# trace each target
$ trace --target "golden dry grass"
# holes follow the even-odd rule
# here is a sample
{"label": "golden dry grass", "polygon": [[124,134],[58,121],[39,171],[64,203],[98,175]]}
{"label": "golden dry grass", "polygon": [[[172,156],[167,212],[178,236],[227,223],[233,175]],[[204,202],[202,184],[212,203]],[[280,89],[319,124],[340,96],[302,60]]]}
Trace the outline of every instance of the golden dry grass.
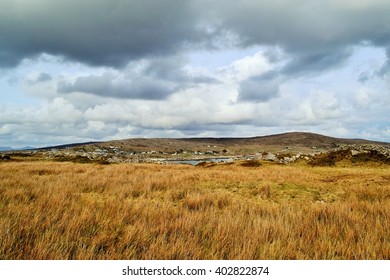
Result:
{"label": "golden dry grass", "polygon": [[390,259],[390,167],[357,167],[351,168],[266,165],[255,167],[243,167],[238,164],[222,165],[205,168],[178,165],[126,164],[106,165],[35,161],[0,163],[0,259]]}

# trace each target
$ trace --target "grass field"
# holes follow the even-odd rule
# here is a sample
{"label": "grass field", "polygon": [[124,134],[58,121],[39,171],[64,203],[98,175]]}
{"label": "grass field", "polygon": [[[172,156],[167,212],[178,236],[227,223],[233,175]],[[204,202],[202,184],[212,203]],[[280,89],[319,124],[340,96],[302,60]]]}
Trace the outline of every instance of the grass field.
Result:
{"label": "grass field", "polygon": [[42,161],[0,162],[0,259],[365,259],[390,259],[390,166],[366,167],[310,167],[302,165],[280,165],[266,164],[256,167],[245,167],[238,164],[224,164],[211,167],[196,167],[180,165],[126,164],[105,165]]}

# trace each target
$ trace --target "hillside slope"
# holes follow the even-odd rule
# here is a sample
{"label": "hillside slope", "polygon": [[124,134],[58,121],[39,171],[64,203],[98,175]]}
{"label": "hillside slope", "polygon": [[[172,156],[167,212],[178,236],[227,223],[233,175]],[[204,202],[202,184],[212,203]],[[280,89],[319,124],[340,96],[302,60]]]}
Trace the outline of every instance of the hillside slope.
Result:
{"label": "hillside slope", "polygon": [[243,138],[135,138],[103,142],[75,143],[70,144],[43,148],[46,149],[82,149],[86,151],[92,151],[96,149],[106,149],[110,147],[117,147],[123,151],[145,152],[150,151],[166,152],[183,151],[203,151],[214,150],[219,152],[226,150],[232,153],[252,153],[266,150],[268,151],[279,152],[287,149],[296,152],[308,152],[314,150],[329,150],[344,145],[377,145],[390,147],[390,143],[379,142],[361,139],[350,139],[336,138],[308,132],[289,132],[280,134]]}
{"label": "hillside slope", "polygon": [[303,132],[291,132],[289,133],[277,134],[273,135],[244,138],[188,138],[170,139],[166,138],[148,139],[131,139],[105,142],[103,146],[110,145],[119,146],[125,150],[153,150],[167,152],[177,150],[197,150],[201,151],[212,150],[222,151],[224,149],[237,153],[251,153],[266,150],[275,152],[287,149],[297,152],[308,152],[312,150],[327,150],[335,148],[342,145],[351,145],[355,144],[364,145],[371,145],[390,146],[390,143],[386,143],[360,139],[348,139],[336,138],[313,133]]}
{"label": "hillside slope", "polygon": [[13,156],[31,156],[62,161],[111,163],[130,162],[163,162],[179,160],[202,161],[216,159],[227,161],[253,159],[275,161],[281,163],[291,163],[303,158],[313,165],[334,165],[344,159],[355,162],[374,162],[390,164],[390,143],[378,142],[360,139],[345,139],[304,132],[293,132],[287,133],[247,138],[183,138],[179,139],[165,138],[140,138],[100,142],[78,143],[45,148],[32,151],[19,151],[8,152]]}

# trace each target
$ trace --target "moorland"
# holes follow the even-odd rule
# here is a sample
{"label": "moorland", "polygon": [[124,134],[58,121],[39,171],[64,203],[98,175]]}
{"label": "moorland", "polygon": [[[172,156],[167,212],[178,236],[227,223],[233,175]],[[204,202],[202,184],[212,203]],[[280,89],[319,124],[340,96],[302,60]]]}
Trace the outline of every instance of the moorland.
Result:
{"label": "moorland", "polygon": [[[29,151],[2,152],[0,163],[0,259],[363,259],[390,259],[390,169],[388,144],[361,140],[336,139],[317,135],[295,133],[296,140],[278,135],[279,140],[267,138],[249,140],[233,139],[171,140],[163,139],[159,146],[156,139],[102,143],[94,143]],[[194,157],[206,159],[197,165],[169,164],[170,159]],[[207,157],[231,157],[232,161],[220,163],[208,162]],[[108,160],[115,157],[119,159],[137,157],[139,161]],[[149,158],[160,158],[159,164]],[[210,149],[219,153],[206,154]]]}

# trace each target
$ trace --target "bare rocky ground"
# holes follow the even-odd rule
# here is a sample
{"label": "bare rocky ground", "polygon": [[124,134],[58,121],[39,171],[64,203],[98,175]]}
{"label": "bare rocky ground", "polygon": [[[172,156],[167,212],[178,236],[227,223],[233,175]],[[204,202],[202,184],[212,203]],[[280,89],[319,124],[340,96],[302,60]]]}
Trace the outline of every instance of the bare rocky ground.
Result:
{"label": "bare rocky ground", "polygon": [[371,163],[390,164],[390,143],[384,143],[358,139],[339,139],[311,133],[303,133],[295,132],[261,137],[245,138],[201,138],[179,139],[134,139],[78,144],[74,144],[24,151],[14,151],[0,154],[0,160],[5,161],[23,157],[31,157],[49,160],[107,164],[114,163],[137,163],[144,162],[165,164],[174,163],[188,163],[195,164],[202,161],[231,162],[239,160],[252,160],[267,161],[285,164],[289,164],[297,162],[304,162],[313,166],[332,166],[344,161],[353,164]]}

